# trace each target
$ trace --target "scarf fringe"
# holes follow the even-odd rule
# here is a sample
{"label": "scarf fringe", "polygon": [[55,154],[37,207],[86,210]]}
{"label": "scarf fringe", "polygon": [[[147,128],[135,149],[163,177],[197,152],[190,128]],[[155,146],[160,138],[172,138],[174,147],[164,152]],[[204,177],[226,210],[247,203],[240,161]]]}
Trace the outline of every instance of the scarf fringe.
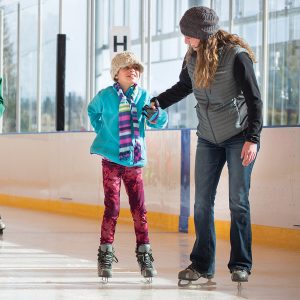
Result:
{"label": "scarf fringe", "polygon": [[134,147],[134,163],[136,163],[142,159],[141,156],[141,146],[139,142],[137,140],[136,143]]}
{"label": "scarf fringe", "polygon": [[119,153],[119,159],[122,160],[128,160],[130,157],[130,151],[125,151],[127,152],[123,152]]}

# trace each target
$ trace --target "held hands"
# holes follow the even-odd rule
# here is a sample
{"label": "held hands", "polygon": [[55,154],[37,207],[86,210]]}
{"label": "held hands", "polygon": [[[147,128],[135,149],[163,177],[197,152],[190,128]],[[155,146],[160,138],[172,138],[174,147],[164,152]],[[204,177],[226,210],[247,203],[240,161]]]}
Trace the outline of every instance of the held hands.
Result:
{"label": "held hands", "polygon": [[257,144],[247,141],[246,141],[243,146],[241,154],[242,164],[245,167],[249,165],[255,159],[257,152]]}
{"label": "held hands", "polygon": [[152,98],[150,101],[150,107],[149,105],[145,105],[142,110],[142,113],[147,119],[150,123],[155,124],[159,115],[159,103],[157,99],[156,98]]}
{"label": "held hands", "polygon": [[154,97],[150,100],[150,104],[151,108],[156,108],[157,110],[160,106],[159,102],[156,97]]}

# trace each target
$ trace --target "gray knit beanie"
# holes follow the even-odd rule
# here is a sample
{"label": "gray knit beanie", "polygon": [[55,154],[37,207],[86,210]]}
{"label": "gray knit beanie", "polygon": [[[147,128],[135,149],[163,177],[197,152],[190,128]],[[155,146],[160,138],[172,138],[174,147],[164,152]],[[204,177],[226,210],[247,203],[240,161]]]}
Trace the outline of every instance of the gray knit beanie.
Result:
{"label": "gray knit beanie", "polygon": [[202,40],[207,40],[211,36],[215,34],[219,30],[219,26],[218,24],[219,18],[214,10],[203,6],[193,7],[187,10],[183,16],[180,21],[180,27],[182,34],[189,37],[196,38]]}
{"label": "gray knit beanie", "polygon": [[140,73],[142,73],[144,69],[143,65],[135,55],[134,53],[128,51],[124,51],[115,55],[111,62],[111,71],[110,69],[111,76],[114,81],[116,81],[116,78],[115,78],[121,68],[123,68],[134,65],[138,65]]}

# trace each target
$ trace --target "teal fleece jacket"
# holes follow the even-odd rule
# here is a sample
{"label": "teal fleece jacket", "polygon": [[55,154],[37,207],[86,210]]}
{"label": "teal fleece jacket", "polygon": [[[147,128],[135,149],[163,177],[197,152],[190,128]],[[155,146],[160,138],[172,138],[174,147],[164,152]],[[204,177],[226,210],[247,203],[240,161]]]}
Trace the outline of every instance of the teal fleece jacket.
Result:
{"label": "teal fleece jacket", "polygon": [[[164,128],[166,125],[168,120],[168,116],[166,112],[159,108],[159,116],[155,124],[151,124],[142,113],[142,109],[145,105],[149,105],[151,98],[147,91],[139,87],[139,90],[136,98],[134,101],[136,105],[139,125],[139,132],[140,134],[138,140],[141,146],[142,155],[142,159],[135,164],[133,158],[133,146],[132,146],[130,158],[127,160],[119,160],[119,104],[120,100],[114,87],[110,86],[99,91],[97,95],[93,98],[88,107],[88,114],[92,125],[97,135],[92,144],[90,150],[90,154],[97,154],[113,162],[124,166],[131,167],[135,166],[142,167],[147,163],[147,159],[145,139],[145,129],[146,125],[153,128]],[[132,88],[129,88],[125,95],[129,95],[132,91]],[[133,144],[134,142],[133,133],[132,135]]]}

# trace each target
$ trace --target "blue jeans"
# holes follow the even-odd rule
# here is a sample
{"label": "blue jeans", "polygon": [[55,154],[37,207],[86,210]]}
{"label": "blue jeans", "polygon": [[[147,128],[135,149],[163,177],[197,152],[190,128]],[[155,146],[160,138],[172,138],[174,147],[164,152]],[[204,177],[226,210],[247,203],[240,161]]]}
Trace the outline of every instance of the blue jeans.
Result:
{"label": "blue jeans", "polygon": [[229,270],[238,269],[248,270],[249,274],[252,266],[252,253],[251,249],[252,239],[250,215],[250,208],[248,198],[250,186],[250,179],[254,161],[246,167],[242,166],[241,151],[246,139],[242,133],[219,144],[213,144],[201,138],[198,138],[195,167],[195,193],[194,216],[196,239],[190,258],[193,264],[199,272],[211,275],[215,273],[215,249],[216,241],[214,221],[214,204],[217,187],[224,164],[227,160],[229,179],[229,205],[231,216],[231,224],[230,233],[231,251],[228,266]]}

